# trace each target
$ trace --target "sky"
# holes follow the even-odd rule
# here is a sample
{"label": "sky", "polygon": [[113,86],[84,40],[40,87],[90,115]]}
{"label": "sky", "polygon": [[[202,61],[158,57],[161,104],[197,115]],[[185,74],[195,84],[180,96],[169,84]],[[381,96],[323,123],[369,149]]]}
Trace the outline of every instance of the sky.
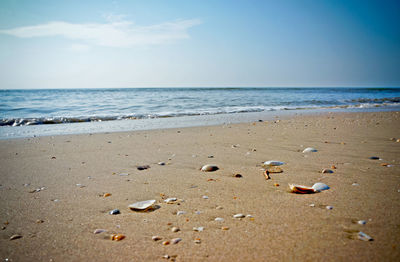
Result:
{"label": "sky", "polygon": [[163,87],[351,87],[355,86],[372,87],[400,87],[400,1],[338,0],[283,0],[279,1],[259,0],[126,0],[67,1],[37,0],[0,0],[0,89],[63,88]]}

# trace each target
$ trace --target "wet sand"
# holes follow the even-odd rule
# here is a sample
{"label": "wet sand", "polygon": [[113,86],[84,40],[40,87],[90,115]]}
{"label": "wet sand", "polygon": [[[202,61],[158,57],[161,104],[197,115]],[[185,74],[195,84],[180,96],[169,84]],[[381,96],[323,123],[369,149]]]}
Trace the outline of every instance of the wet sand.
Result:
{"label": "wet sand", "polygon": [[[398,261],[400,257],[400,144],[400,112],[379,112],[375,113],[335,113],[312,116],[295,116],[281,120],[216,126],[86,135],[75,135],[7,140],[0,141],[0,200],[1,204],[0,259],[12,261],[168,261],[162,257],[169,254],[169,261],[302,261]],[[322,182],[330,186],[330,190],[308,195],[288,193],[289,183],[311,186],[316,182]],[[159,208],[151,212],[138,213],[128,209],[129,203],[156,198]],[[283,173],[271,175],[271,180],[265,180],[261,163],[268,160],[284,161]],[[220,169],[214,172],[202,172],[198,169],[204,164],[216,164]],[[356,237],[359,230],[372,237],[374,241],[362,241]],[[109,237],[113,232],[123,234],[127,237],[120,241],[111,241]],[[164,246],[161,241],[182,238],[181,243]],[[179,199],[177,204],[165,204],[162,198],[175,197]],[[318,152],[306,154],[301,153],[305,147],[315,147]],[[321,174],[322,169],[336,167],[333,174]],[[232,218],[237,213],[253,216],[240,219]],[[138,170],[137,165],[150,165],[148,170]],[[114,215],[107,214],[114,209],[119,209],[122,214]],[[194,232],[193,227],[205,227],[203,232]],[[94,229],[104,229],[108,231],[94,235]],[[159,242],[151,239],[156,235],[163,237]],[[358,220],[367,220],[365,225],[357,224]],[[370,156],[377,156],[382,160],[370,160]],[[217,217],[224,218],[223,222],[213,221]],[[179,232],[171,232],[172,227],[180,228]],[[9,240],[15,234],[23,238]],[[176,215],[177,211],[186,211],[184,215]],[[241,173],[241,178],[232,177]],[[334,206],[329,211],[325,206]],[[202,243],[194,242],[198,237]],[[157,165],[161,161],[167,165]]]}

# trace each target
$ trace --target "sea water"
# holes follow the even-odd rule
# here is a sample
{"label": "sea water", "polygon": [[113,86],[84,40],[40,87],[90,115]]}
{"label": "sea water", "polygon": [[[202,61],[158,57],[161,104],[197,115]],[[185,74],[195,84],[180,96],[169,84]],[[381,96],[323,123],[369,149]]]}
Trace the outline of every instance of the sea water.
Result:
{"label": "sea water", "polygon": [[113,89],[72,89],[0,90],[0,138],[27,137],[33,136],[84,133],[138,130],[161,128],[179,127],[220,124],[230,122],[240,122],[253,121],[257,119],[296,112],[341,111],[400,110],[400,88],[115,88]]}

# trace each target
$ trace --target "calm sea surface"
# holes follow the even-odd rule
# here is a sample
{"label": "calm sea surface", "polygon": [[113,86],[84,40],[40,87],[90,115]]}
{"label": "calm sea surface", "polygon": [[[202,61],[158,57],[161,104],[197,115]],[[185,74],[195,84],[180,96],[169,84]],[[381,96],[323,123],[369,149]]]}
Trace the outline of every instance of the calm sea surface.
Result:
{"label": "calm sea surface", "polygon": [[[141,123],[145,120],[167,118],[177,122],[190,116],[203,116],[197,119],[213,119],[212,116],[223,115],[235,115],[234,119],[245,113],[279,112],[293,110],[347,109],[349,112],[353,109],[370,109],[387,110],[391,108],[396,111],[400,104],[400,88],[126,88],[122,89],[64,89],[42,90],[0,90],[0,138],[28,136],[32,135],[26,127],[71,123],[80,124],[87,123],[110,122],[121,125],[121,121]],[[71,132],[93,132],[93,128],[89,130],[80,130],[75,126]],[[40,128],[31,129],[35,135],[41,135]],[[109,131],[98,124],[95,131]],[[24,126],[25,135],[17,128]],[[61,134],[61,131],[55,131],[54,134]],[[67,129],[71,129],[71,125],[69,125]],[[105,126],[113,125],[109,123]]]}

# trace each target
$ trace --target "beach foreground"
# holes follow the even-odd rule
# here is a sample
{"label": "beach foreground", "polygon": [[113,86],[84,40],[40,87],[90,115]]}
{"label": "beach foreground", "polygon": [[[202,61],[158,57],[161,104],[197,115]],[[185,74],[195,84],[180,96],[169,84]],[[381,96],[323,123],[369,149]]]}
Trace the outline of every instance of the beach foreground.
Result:
{"label": "beach foreground", "polygon": [[[313,116],[299,116],[272,121],[228,125],[103,134],[44,137],[0,141],[0,199],[1,203],[0,260],[16,261],[166,261],[163,256],[168,255],[170,260],[185,261],[398,261],[400,257],[400,145],[400,112],[377,112],[371,113],[332,113]],[[304,195],[289,193],[288,183],[312,186],[316,181],[329,185],[330,189],[319,193]],[[284,161],[283,173],[271,174],[269,181],[264,178],[262,163],[268,160]],[[137,212],[129,210],[128,205],[138,201],[155,199],[158,208],[150,212]],[[204,164],[216,164],[220,169],[214,172],[203,172],[199,170]],[[372,237],[373,241],[358,240],[357,235],[360,230]],[[120,241],[109,240],[112,233],[122,233],[126,238]],[[181,237],[180,243],[165,245],[161,242]],[[304,154],[303,149],[314,146],[319,152]],[[163,201],[170,196],[179,200],[170,205]],[[239,213],[252,216],[239,219],[232,216]],[[110,215],[112,209],[119,209],[122,214]],[[150,165],[147,170],[138,170],[137,166]],[[334,173],[320,173],[325,168],[332,169]],[[151,240],[153,235],[163,237],[160,241]],[[194,231],[192,227],[205,227],[201,232]],[[102,233],[94,234],[95,229],[106,229]],[[14,240],[9,239],[14,235],[23,236]],[[222,222],[215,221],[216,217],[224,218]],[[358,224],[359,220],[365,220],[366,225]],[[174,227],[180,228],[178,232],[170,231]],[[187,212],[177,216],[178,211]],[[381,158],[373,161],[372,156]]]}

